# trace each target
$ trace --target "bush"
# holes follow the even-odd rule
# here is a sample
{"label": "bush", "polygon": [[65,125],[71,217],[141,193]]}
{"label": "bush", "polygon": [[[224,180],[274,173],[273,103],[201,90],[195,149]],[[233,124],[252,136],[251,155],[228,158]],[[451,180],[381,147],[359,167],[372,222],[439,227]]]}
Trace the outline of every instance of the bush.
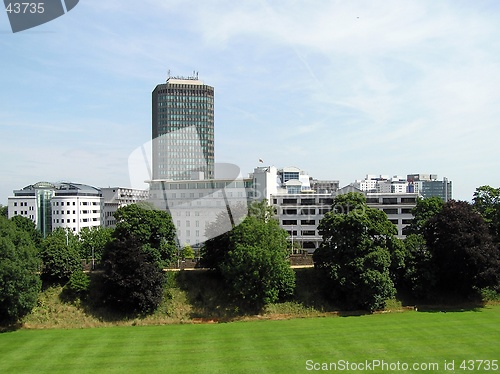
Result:
{"label": "bush", "polygon": [[89,292],[90,280],[89,276],[80,270],[72,273],[67,284],[64,286],[63,291],[64,296],[70,300],[81,299],[79,300],[84,300]]}

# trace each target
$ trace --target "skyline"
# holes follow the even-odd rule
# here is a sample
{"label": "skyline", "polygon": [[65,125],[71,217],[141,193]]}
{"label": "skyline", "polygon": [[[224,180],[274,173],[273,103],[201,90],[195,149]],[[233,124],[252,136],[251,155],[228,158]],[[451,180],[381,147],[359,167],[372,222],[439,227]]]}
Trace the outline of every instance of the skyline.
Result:
{"label": "skyline", "polygon": [[500,176],[493,172],[499,161],[496,140],[499,136],[500,94],[500,26],[497,21],[500,4],[494,1],[467,2],[463,1],[386,1],[375,4],[369,1],[311,1],[207,2],[146,0],[139,5],[130,1],[109,0],[104,3],[91,0],[79,3],[71,12],[39,27],[12,34],[5,11],[0,12],[0,42],[1,60],[0,119],[1,159],[0,204],[6,205],[12,191],[42,180],[53,182],[65,180],[99,187],[130,186],[127,158],[136,149],[151,140],[151,93],[156,85],[165,82],[169,71],[175,76],[198,71],[200,80],[215,88],[215,162],[239,165],[244,178],[263,160],[265,165],[300,167],[314,178],[339,180],[342,187],[369,174],[404,175],[414,173],[432,173],[453,182],[453,198],[470,201],[475,188],[485,184],[500,187]]}

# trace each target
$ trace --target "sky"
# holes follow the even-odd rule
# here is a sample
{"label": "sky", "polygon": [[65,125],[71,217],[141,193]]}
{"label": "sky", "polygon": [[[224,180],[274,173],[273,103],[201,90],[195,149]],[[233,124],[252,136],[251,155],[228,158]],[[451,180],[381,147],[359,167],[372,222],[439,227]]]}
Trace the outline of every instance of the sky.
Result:
{"label": "sky", "polygon": [[202,82],[215,87],[215,162],[236,164],[244,177],[261,163],[278,167],[297,166],[318,179],[336,179],[342,187],[368,174],[401,175],[429,172],[453,181],[453,198],[470,201],[476,188],[483,185],[500,187],[500,152],[500,1],[354,0],[347,1],[305,0],[200,1],[182,0],[81,0],[74,9],[53,21],[28,30],[12,33],[6,12],[0,12],[0,204],[5,204],[12,191],[40,181],[69,181],[101,187],[131,185],[127,160],[134,150],[151,140],[151,92],[157,84],[164,83],[169,73],[186,77],[197,71]]}

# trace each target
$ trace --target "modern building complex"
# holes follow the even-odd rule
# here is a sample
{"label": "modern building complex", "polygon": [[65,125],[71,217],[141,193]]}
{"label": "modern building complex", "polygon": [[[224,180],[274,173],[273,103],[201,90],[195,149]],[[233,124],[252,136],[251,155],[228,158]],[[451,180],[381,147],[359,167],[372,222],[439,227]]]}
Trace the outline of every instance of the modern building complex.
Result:
{"label": "modern building complex", "polygon": [[376,175],[368,175],[362,180],[357,180],[350,185],[368,193],[416,193],[423,197],[439,197],[446,202],[452,198],[452,183],[445,177],[442,181],[437,179],[437,175],[433,174],[410,174],[405,178],[398,176],[390,177],[386,175],[374,176]]}
{"label": "modern building complex", "polygon": [[27,186],[20,190],[14,190],[14,196],[8,198],[8,212],[9,218],[18,215],[26,217],[34,221],[35,225],[41,232],[45,236],[58,227],[67,228],[75,232],[79,232],[84,227],[100,226],[103,220],[102,213],[104,201],[100,190],[94,187],[82,184],[63,182],[59,183],[40,182]]}
{"label": "modern building complex", "polygon": [[444,177],[442,181],[437,179],[437,175],[433,174],[411,174],[407,175],[408,187],[408,191],[417,193],[425,198],[430,197],[436,196],[441,198],[445,202],[452,199],[452,182],[445,178]]}
{"label": "modern building complex", "polygon": [[170,212],[177,231],[180,247],[188,244],[196,246],[215,235],[212,231],[205,232],[205,228],[218,220],[218,234],[228,231],[246,213],[245,208],[249,203],[266,199],[276,209],[276,217],[281,225],[289,234],[295,248],[313,252],[320,244],[322,240],[317,229],[320,221],[326,213],[332,210],[334,198],[338,195],[350,192],[357,192],[366,194],[368,205],[381,210],[387,214],[389,220],[396,226],[399,237],[404,237],[403,230],[410,222],[412,218],[411,210],[416,204],[418,194],[406,192],[365,192],[351,185],[338,189],[339,182],[335,180],[315,180],[302,170],[295,167],[279,169],[273,166],[256,167],[248,178],[234,179],[194,179],[181,181],[161,180],[150,181],[150,200],[157,208]]}
{"label": "modern building complex", "polygon": [[[210,180],[202,179],[178,181],[160,180],[150,181],[150,196],[149,201],[158,209],[169,212],[177,231],[178,246],[190,245],[196,247],[208,239],[219,235],[231,229],[233,225],[246,216],[248,201],[252,201],[254,195],[262,196],[261,191],[255,192],[252,179],[224,179]],[[212,236],[206,232],[207,225],[214,223],[218,220],[221,226]]]}
{"label": "modern building complex", "polygon": [[[189,77],[169,77],[165,83],[157,85],[152,93],[152,158],[147,162],[149,191],[120,187],[97,188],[77,183],[56,183],[40,182],[15,191],[13,196],[8,199],[8,217],[19,215],[32,219],[44,236],[59,227],[67,228],[77,233],[84,227],[100,226],[113,227],[117,224],[114,215],[118,208],[146,200],[159,209],[169,212],[177,231],[178,246],[199,246],[208,239],[228,231],[246,215],[248,203],[265,200],[275,208],[280,225],[288,232],[295,247],[312,253],[322,242],[317,227],[325,214],[331,210],[335,196],[350,192],[359,192],[365,194],[369,206],[382,210],[396,227],[399,237],[404,237],[403,230],[412,220],[412,210],[419,196],[425,197],[438,196],[446,201],[452,198],[452,183],[445,178],[441,181],[433,174],[410,174],[406,176],[369,175],[340,189],[339,180],[318,180],[311,177],[304,171],[296,167],[277,168],[273,166],[259,166],[246,178],[241,178],[239,168],[229,164],[215,171],[214,154],[214,88],[199,81],[197,73]],[[148,160],[146,153],[142,147],[140,160]]]}
{"label": "modern building complex", "polygon": [[173,180],[189,180],[192,171],[203,172],[206,179],[214,179],[214,88],[203,83],[196,75],[192,77],[169,77],[165,83],[156,86],[152,93],[152,137],[153,141],[152,166],[152,179]]}
{"label": "modern building complex", "polygon": [[14,191],[14,196],[8,197],[8,218],[19,215],[31,219],[44,236],[60,227],[78,233],[83,227],[115,226],[113,214],[120,207],[148,199],[148,191],[117,187],[101,189],[83,184],[66,182],[53,183],[45,182],[39,182],[32,185],[27,186],[22,189]]}

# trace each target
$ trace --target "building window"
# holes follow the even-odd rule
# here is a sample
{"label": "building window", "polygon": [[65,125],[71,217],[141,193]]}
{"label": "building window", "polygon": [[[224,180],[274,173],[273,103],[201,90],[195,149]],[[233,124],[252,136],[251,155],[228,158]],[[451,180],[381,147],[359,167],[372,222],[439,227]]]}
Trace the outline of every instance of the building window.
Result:
{"label": "building window", "polygon": [[398,214],[398,209],[396,208],[384,208],[383,210],[387,215],[392,214]]}
{"label": "building window", "polygon": [[383,204],[397,204],[398,202],[397,203],[397,198],[383,198]]}
{"label": "building window", "polygon": [[315,235],[315,231],[313,230],[303,230],[302,232],[302,236],[313,236]]}
{"label": "building window", "polygon": [[414,197],[410,198],[401,198],[401,203],[416,203],[416,198],[412,198]]}
{"label": "building window", "polygon": [[301,205],[314,205],[315,203],[315,202],[314,198],[310,199],[302,199],[301,201]]}

